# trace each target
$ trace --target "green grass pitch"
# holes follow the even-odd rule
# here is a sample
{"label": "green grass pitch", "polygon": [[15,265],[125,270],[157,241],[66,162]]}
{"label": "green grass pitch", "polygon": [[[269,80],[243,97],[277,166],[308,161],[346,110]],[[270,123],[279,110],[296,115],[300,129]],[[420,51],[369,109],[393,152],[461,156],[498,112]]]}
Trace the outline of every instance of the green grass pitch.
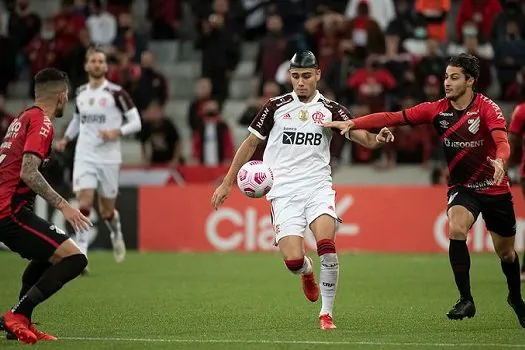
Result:
{"label": "green grass pitch", "polygon": [[[288,273],[278,254],[148,254],[130,253],[123,264],[116,264],[109,252],[90,253],[91,276],[76,279],[35,311],[34,318],[41,328],[61,338],[57,343],[38,343],[35,347],[45,349],[315,349],[323,348],[352,349],[424,349],[451,348],[468,349],[525,348],[525,330],[520,327],[514,314],[506,303],[506,286],[497,256],[489,254],[472,255],[472,285],[478,313],[472,320],[449,321],[444,314],[458,298],[446,255],[340,254],[341,273],[334,317],[338,329],[327,333],[318,329],[319,302],[312,304],[303,295],[299,278]],[[19,279],[26,263],[13,253],[1,252],[0,257],[0,308],[6,309],[13,304],[18,293]],[[0,349],[16,349],[24,346],[0,336]],[[320,267],[315,257],[315,271]]]}

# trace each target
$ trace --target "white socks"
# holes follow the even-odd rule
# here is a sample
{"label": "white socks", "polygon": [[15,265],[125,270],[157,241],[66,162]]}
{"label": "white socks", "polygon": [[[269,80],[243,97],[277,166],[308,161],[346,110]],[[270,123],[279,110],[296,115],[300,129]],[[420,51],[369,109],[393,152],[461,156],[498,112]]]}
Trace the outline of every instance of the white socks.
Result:
{"label": "white socks", "polygon": [[319,282],[322,304],[320,315],[327,314],[332,315],[333,307],[336,294],[339,272],[339,267],[338,258],[336,253],[327,253],[320,256],[320,273]]}
{"label": "white socks", "polygon": [[109,220],[104,220],[105,223],[111,233],[117,237],[121,235],[122,234],[121,229],[120,217],[118,212],[115,208],[114,213],[114,215],[112,219],[108,221]]}

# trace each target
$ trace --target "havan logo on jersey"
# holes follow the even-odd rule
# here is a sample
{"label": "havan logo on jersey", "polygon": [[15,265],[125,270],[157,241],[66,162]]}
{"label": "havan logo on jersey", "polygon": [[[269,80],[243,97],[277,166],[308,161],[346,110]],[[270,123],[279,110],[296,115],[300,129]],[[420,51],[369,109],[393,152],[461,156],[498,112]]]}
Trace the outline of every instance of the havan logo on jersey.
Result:
{"label": "havan logo on jersey", "polygon": [[322,133],[311,133],[284,131],[282,141],[283,144],[296,145],[307,145],[320,146],[322,138]]}
{"label": "havan logo on jersey", "polygon": [[106,116],[102,114],[90,114],[88,115],[82,115],[80,118],[80,122],[83,124],[105,124],[106,122]]}

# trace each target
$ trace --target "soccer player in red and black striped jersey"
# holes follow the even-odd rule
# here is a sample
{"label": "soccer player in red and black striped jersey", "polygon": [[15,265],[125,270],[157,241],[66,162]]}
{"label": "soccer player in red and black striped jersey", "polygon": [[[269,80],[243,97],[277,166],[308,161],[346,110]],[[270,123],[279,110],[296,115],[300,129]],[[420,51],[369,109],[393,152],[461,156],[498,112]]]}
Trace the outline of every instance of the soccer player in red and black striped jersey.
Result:
{"label": "soccer player in red and black striped jersey", "polygon": [[17,304],[3,315],[3,328],[14,335],[20,342],[31,344],[41,340],[56,340],[56,338],[37,329],[30,320],[35,307],[43,302],[80,274],[87,265],[87,260],[73,241],[60,229],[33,213],[33,203],[37,193],[62,213],[67,221],[77,230],[86,230],[92,223],[74,208],[49,185],[40,172],[45,160],[50,156],[54,132],[52,122],[54,118],[62,116],[63,109],[68,100],[68,80],[66,74],[51,68],[40,71],[35,77],[35,105],[24,111],[11,123],[0,147],[0,241],[13,251],[31,261],[22,275],[22,286]]}
{"label": "soccer player in red and black striped jersey", "polygon": [[399,112],[389,112],[377,113],[351,120],[326,123],[326,127],[341,129],[342,135],[352,129],[370,129],[390,126],[432,124],[441,139],[447,160],[450,174],[448,196],[449,237],[449,258],[460,295],[460,299],[446,315],[451,319],[461,319],[474,316],[476,311],[470,287],[470,257],[466,242],[468,231],[481,213],[494,244],[495,250],[501,260],[501,266],[507,280],[508,290],[508,302],[515,312],[521,325],[525,329],[525,304],[522,299],[521,292],[519,259],[514,248],[516,221],[506,168],[511,153],[507,137],[505,120],[499,107],[488,98],[474,91],[474,85],[479,76],[479,60],[475,57],[465,53],[451,58],[447,67],[444,79],[446,98],[433,102],[427,102]]}

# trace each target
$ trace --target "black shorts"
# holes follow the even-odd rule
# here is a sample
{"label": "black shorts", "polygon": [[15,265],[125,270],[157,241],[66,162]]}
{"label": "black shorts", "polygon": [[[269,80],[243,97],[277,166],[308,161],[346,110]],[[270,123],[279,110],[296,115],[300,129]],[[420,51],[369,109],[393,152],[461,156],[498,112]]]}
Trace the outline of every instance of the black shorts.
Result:
{"label": "black shorts", "polygon": [[495,195],[488,195],[476,193],[473,191],[460,186],[449,189],[448,194],[448,204],[447,211],[453,206],[458,205],[462,206],[472,213],[475,221],[481,212],[487,230],[495,233],[503,237],[511,237],[516,235],[516,219],[512,197],[511,193]]}
{"label": "black shorts", "polygon": [[31,260],[47,261],[61,244],[69,238],[66,233],[58,228],[54,225],[36,215],[32,210],[24,207],[15,214],[5,218],[0,219],[0,241],[6,245],[11,250],[19,254],[24,258]]}

